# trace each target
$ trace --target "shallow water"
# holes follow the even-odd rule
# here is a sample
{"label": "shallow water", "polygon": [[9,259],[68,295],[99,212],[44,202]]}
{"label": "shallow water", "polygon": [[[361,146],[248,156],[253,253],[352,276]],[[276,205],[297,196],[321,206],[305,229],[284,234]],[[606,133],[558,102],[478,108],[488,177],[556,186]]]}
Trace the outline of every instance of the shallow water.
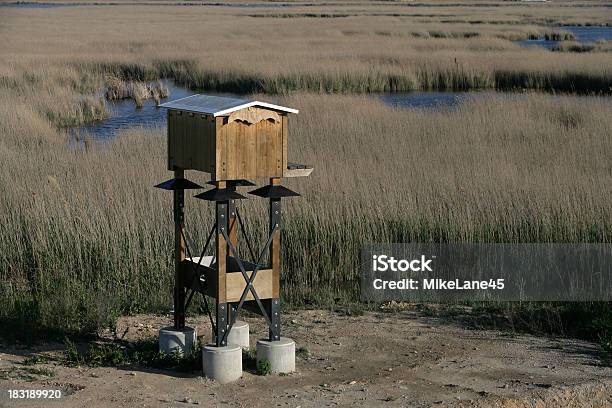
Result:
{"label": "shallow water", "polygon": [[[165,109],[157,107],[154,100],[147,100],[142,108],[136,108],[135,104],[132,100],[106,101],[109,112],[109,119],[90,125],[70,129],[69,133],[75,136],[84,134],[95,139],[106,139],[115,137],[120,131],[136,127],[165,127],[167,118]],[[507,98],[521,98],[529,95],[522,93],[500,93],[493,91],[473,92],[428,92],[382,93],[368,94],[373,98],[378,98],[389,106],[398,108],[430,110],[452,109],[468,101],[482,98],[500,96]],[[179,99],[197,93],[181,87],[175,86],[171,80],[163,80],[164,84],[168,87],[171,95],[162,102]],[[597,98],[612,102],[612,96],[591,97],[587,96],[572,96],[552,96],[556,98]],[[245,95],[205,92],[208,94],[245,99]]]}
{"label": "shallow water", "polygon": [[[604,27],[594,26],[590,26],[586,27],[582,26],[563,26],[562,29],[572,32],[575,35],[578,42],[585,43],[593,42],[599,40],[612,40],[612,27],[608,26]],[[517,44],[528,47],[533,46],[537,46],[549,49],[551,49],[559,43],[558,41],[544,40],[524,40],[522,41],[516,41]]]}
{"label": "shallow water", "polygon": [[579,42],[591,42],[602,39],[605,40],[612,40],[612,26],[602,27],[581,27],[575,26],[577,27],[563,27],[564,29],[566,28],[573,32]]}
{"label": "shallow water", "polygon": [[[154,100],[147,100],[141,108],[136,108],[135,104],[132,100],[106,101],[109,112],[109,119],[90,125],[70,129],[70,133],[74,135],[85,133],[92,138],[99,139],[113,138],[120,131],[134,127],[152,127],[165,126],[167,118],[165,109],[157,107]],[[461,103],[471,99],[495,95],[495,92],[412,92],[406,93],[371,94],[370,97],[379,98],[386,104],[390,106],[402,108],[429,109],[433,110],[455,107]],[[176,100],[197,93],[187,89],[176,86],[170,81],[164,81],[170,92],[170,96],[162,101]],[[244,98],[244,95],[229,94],[205,93],[240,98]]]}
{"label": "shallow water", "polygon": [[[90,136],[97,139],[110,138],[114,137],[119,131],[138,126],[145,127],[155,127],[165,124],[166,120],[166,109],[158,108],[154,100],[150,99],[145,102],[142,108],[137,108],[133,100],[129,99],[115,101],[107,101],[106,103],[109,113],[109,118],[91,125],[73,128],[71,130],[72,134],[86,133]],[[194,93],[184,88],[174,86],[170,81],[164,81],[170,92],[170,97],[162,100],[164,101],[173,100],[185,97]]]}
{"label": "shallow water", "polygon": [[432,109],[433,110],[450,107],[454,107],[466,101],[487,96],[497,95],[495,92],[408,92],[404,93],[373,94],[390,106],[405,108]]}

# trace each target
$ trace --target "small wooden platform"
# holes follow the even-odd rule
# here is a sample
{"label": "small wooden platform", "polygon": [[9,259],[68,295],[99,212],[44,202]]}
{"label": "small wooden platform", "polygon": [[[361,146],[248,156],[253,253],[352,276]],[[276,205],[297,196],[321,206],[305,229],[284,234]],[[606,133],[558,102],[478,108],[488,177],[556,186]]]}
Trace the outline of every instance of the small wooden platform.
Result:
{"label": "small wooden platform", "polygon": [[[194,278],[194,266],[199,264],[200,257],[186,258],[183,262],[182,266],[183,280],[187,288],[194,289],[208,296],[215,298],[217,294],[218,280],[216,265],[212,256],[205,256],[198,269],[198,274],[203,274],[206,280],[202,281]],[[231,256],[227,258],[227,271],[225,275],[226,283],[226,302],[238,302],[246,285],[246,283],[235,258]],[[259,269],[253,286],[260,299],[268,299],[273,297],[273,276],[272,269]],[[243,261],[243,265],[250,279],[256,265],[247,261]],[[250,291],[245,298],[247,300],[255,300]]]}
{"label": "small wooden platform", "polygon": [[287,168],[283,175],[285,177],[306,177],[310,175],[313,171],[313,167],[308,165],[296,163],[288,163]]}

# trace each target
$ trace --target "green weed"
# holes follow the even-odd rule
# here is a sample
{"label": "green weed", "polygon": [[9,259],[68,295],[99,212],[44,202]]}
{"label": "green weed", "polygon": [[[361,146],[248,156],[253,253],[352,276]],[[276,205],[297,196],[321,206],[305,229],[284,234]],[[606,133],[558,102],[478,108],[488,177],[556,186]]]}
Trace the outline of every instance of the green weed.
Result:
{"label": "green weed", "polygon": [[263,359],[257,362],[257,374],[263,376],[265,376],[271,374],[271,365],[269,361],[264,359]]}
{"label": "green weed", "polygon": [[156,339],[138,341],[133,343],[121,342],[94,342],[87,344],[84,352],[79,352],[73,342],[66,338],[66,347],[64,364],[71,366],[81,366],[98,367],[102,366],[111,367],[121,367],[138,366],[179,371],[190,372],[201,370],[201,346],[199,345],[188,355],[183,355],[179,353],[167,354],[160,352]]}
{"label": "green weed", "polygon": [[243,367],[247,370],[256,371],[257,369],[257,364],[256,360],[257,352],[255,347],[250,347],[250,348],[242,350]]}
{"label": "green weed", "polygon": [[24,358],[21,362],[21,364],[26,366],[30,366],[34,365],[48,362],[50,360],[47,357],[38,355],[31,355]]}
{"label": "green weed", "polygon": [[22,367],[12,366],[8,368],[0,368],[0,379],[5,380],[18,380],[30,382],[38,380],[41,377],[45,377],[47,378],[55,376],[55,372],[52,370],[47,368],[33,367]]}
{"label": "green weed", "polygon": [[305,347],[301,346],[301,347],[296,348],[296,356],[305,360],[307,360],[310,356],[310,351]]}

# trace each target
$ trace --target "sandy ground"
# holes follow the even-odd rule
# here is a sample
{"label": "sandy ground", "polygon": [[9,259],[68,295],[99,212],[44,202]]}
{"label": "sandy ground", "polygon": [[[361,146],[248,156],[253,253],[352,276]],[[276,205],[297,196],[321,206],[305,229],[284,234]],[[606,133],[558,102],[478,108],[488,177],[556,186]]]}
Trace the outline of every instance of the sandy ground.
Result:
{"label": "sandy ground", "polygon": [[[598,345],[582,341],[510,334],[497,331],[467,330],[452,320],[425,316],[413,311],[390,313],[369,312],[361,316],[348,316],[328,311],[295,311],[284,315],[284,335],[293,338],[299,346],[307,348],[309,356],[297,358],[297,372],[286,376],[261,376],[245,371],[242,379],[230,385],[221,385],[197,375],[135,368],[68,368],[53,362],[35,365],[55,371],[54,377],[37,376],[33,382],[20,379],[0,380],[0,389],[62,388],[69,394],[56,405],[46,401],[9,401],[4,394],[0,400],[0,406],[39,407],[44,406],[81,407],[315,407],[334,406],[397,407],[612,407],[612,368],[604,361]],[[158,328],[169,323],[171,318],[147,315],[120,319],[118,332],[130,340],[155,335]],[[61,345],[44,344],[34,348],[2,347],[0,369],[18,366],[24,355],[33,353],[58,355]],[[251,344],[266,333],[260,318],[246,318],[251,325]],[[198,333],[209,339],[210,327],[203,317],[188,322],[198,327]]]}

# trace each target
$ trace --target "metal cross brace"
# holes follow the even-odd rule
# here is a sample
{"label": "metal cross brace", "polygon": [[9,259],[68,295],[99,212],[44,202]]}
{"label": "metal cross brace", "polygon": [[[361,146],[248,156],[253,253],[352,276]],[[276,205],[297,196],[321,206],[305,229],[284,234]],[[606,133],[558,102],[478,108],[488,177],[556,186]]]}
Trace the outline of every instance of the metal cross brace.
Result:
{"label": "metal cross brace", "polygon": [[[193,273],[193,278],[190,286],[194,285],[196,277],[199,278],[198,269],[201,265],[205,252],[210,242],[214,232],[216,229],[216,225],[214,225],[211,230],[209,234],[206,242],[199,259],[197,265],[192,262],[193,266],[192,265]],[[208,302],[205,295],[203,294],[206,310],[210,320],[213,330],[216,331],[214,322]],[[191,251],[188,243],[186,239],[185,235],[182,230],[181,233],[185,242],[185,246],[189,257],[192,259]],[[185,305],[185,311],[190,304],[193,297],[195,291],[192,286],[191,291]]]}
{"label": "metal cross brace", "polygon": [[[194,282],[195,284],[196,279],[200,279],[202,277],[197,272],[198,268],[200,267],[205,253],[211,241],[213,234],[216,230],[216,226],[214,224],[208,236],[205,244],[200,255],[197,265],[192,266],[193,272],[194,272],[191,284],[192,289],[188,299],[184,308],[187,309],[195,292],[193,288]],[[190,253],[188,244],[186,246],[189,253]]]}
{"label": "metal cross brace", "polygon": [[232,320],[222,339],[222,343],[223,343],[234,324],[241,309],[248,293],[250,291],[257,303],[270,329],[272,329],[272,322],[267,314],[263,305],[253,286],[254,279],[256,278],[257,273],[262,265],[260,264],[261,260],[271,245],[273,237],[277,231],[277,227],[274,227],[270,235],[266,244],[260,254],[255,267],[250,278],[247,273],[241,260],[238,255],[236,250],[230,240],[225,231],[222,231],[228,245],[236,260],[246,284],[241,296],[239,303],[235,311],[232,315]]}

